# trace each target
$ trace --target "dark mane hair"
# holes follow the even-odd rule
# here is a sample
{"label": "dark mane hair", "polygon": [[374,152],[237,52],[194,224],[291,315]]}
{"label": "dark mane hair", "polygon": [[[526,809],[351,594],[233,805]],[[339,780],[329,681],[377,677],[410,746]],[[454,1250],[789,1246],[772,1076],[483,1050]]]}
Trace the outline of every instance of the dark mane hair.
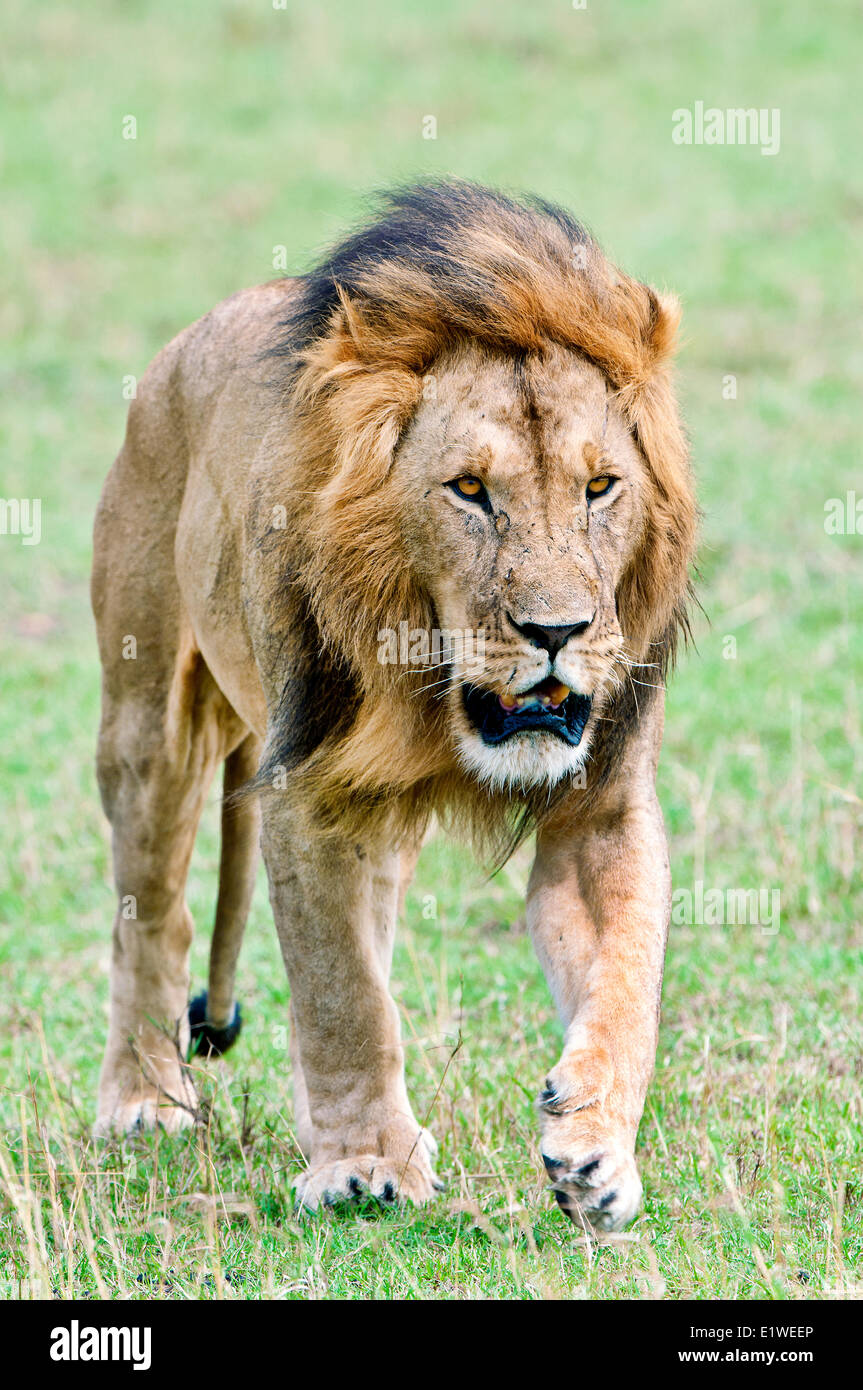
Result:
{"label": "dark mane hair", "polygon": [[[389,272],[394,265],[410,269],[415,295],[422,279],[425,292],[433,295],[442,326],[447,321],[453,336],[467,334],[499,347],[512,348],[507,319],[506,279],[518,273],[517,257],[520,250],[538,254],[565,273],[577,248],[596,248],[586,229],[561,207],[534,196],[517,200],[495,190],[467,181],[450,179],[399,187],[378,193],[375,212],[365,225],[331,248],[300,280],[300,288],[269,355],[286,359],[290,370],[298,370],[303,354],[326,332],[343,294],[363,303],[369,315],[388,320],[401,312]],[[482,227],[504,233],[509,254],[471,265],[465,255],[465,233]]]}

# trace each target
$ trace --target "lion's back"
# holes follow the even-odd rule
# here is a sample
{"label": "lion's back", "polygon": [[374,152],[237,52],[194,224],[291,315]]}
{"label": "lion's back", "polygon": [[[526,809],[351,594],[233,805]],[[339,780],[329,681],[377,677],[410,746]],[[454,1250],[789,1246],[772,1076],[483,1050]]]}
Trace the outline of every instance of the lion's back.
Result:
{"label": "lion's back", "polygon": [[131,592],[167,594],[174,592],[177,532],[185,503],[206,514],[211,480],[230,493],[241,486],[240,470],[248,465],[251,437],[258,432],[250,412],[272,409],[277,396],[267,385],[266,351],[292,290],[293,281],[281,280],[237,292],[176,335],[152,361],[138,382],[129,410],[124,441],[104,483],[95,519],[91,594],[97,620],[104,612],[121,570]]}

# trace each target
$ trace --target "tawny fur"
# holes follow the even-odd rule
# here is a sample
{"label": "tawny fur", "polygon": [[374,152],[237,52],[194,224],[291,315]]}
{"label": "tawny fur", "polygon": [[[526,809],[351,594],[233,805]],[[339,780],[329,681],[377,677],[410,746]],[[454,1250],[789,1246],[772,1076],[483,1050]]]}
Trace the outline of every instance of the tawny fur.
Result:
{"label": "tawny fur", "polygon": [[[433,1147],[413,1116],[405,1091],[398,1017],[387,988],[397,907],[429,816],[438,811],[496,854],[535,827],[538,850],[528,894],[528,921],[566,1029],[565,1048],[542,1097],[544,1155],[562,1204],[575,1219],[614,1229],[633,1216],[640,1193],[633,1146],[652,1064],[670,891],[667,851],[653,785],[662,727],[662,681],[685,617],[696,509],[686,452],[669,379],[678,305],[616,270],[568,214],[456,182],[396,193],[377,222],[338,248],[311,275],[235,295],[168,345],[144,376],[97,517],[92,588],[104,671],[98,778],[113,831],[117,893],[110,1030],[100,1089],[99,1124],[105,1128],[190,1121],[195,1097],[182,1063],[191,922],[182,895],[205,790],[225,758],[229,793],[263,747],[259,774],[245,788],[223,860],[211,991],[217,1024],[230,1014],[235,959],[251,890],[252,797],[259,797],[271,901],[290,982],[297,1135],[311,1162],[299,1188],[306,1206],[366,1189],[424,1200],[434,1192]],[[411,669],[378,660],[381,629],[481,628],[489,639],[481,672],[469,678],[502,697],[552,676],[594,701],[581,745],[523,732],[498,751],[485,746],[464,715],[459,664]],[[587,630],[552,658],[522,635],[519,624],[578,622]],[[450,482],[460,474],[481,476],[493,501],[488,516],[455,497]],[[586,483],[609,472],[616,480],[609,498],[588,502]]]}

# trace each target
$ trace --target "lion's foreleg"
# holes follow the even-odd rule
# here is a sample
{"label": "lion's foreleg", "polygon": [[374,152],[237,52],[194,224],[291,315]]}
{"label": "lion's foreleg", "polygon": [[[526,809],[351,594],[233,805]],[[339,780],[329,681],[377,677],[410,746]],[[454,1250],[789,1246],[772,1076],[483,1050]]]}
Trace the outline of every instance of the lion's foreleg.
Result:
{"label": "lion's foreleg", "polygon": [[550,1074],[540,1102],[543,1118],[543,1155],[561,1205],[575,1220],[584,1215],[598,1229],[618,1229],[634,1216],[640,1200],[641,1186],[634,1160],[635,1140],[655,1059],[660,992],[670,904],[670,880],[666,842],[659,806],[652,797],[590,826],[540,832],[528,893],[528,924],[566,1029],[563,1053]]}
{"label": "lion's foreleg", "polygon": [[384,1200],[402,1196],[421,1201],[431,1195],[435,1182],[426,1139],[413,1115],[406,1093],[398,1012],[387,987],[399,885],[399,860],[395,852],[315,833],[298,812],[269,798],[263,806],[263,846],[273,910],[290,984],[295,1056],[302,1067],[296,1111],[301,1144],[310,1149],[310,1166],[298,1184],[300,1200],[308,1207],[355,1196],[366,1189]]}

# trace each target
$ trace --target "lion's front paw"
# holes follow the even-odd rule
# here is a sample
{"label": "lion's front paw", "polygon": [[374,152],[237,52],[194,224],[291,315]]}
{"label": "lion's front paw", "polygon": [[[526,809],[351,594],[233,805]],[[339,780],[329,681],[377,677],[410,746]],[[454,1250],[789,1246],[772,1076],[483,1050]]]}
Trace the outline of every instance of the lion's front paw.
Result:
{"label": "lion's front paw", "polygon": [[543,1160],[552,1181],[556,1199],[562,1210],[577,1226],[586,1223],[597,1231],[610,1232],[622,1230],[636,1215],[641,1202],[642,1186],[632,1153],[601,1136],[597,1136],[578,1146],[573,1145],[567,1156],[553,1156],[543,1151]]}
{"label": "lion's front paw", "polygon": [[131,1134],[159,1127],[168,1133],[176,1133],[194,1124],[197,1113],[197,1097],[193,1086],[181,1066],[163,1063],[159,1069],[159,1083],[145,1077],[131,1066],[122,1065],[103,1071],[95,1131],[96,1135]]}
{"label": "lion's front paw", "polygon": [[420,1130],[410,1142],[394,1145],[388,1153],[363,1152],[348,1156],[331,1156],[312,1161],[311,1166],[294,1182],[298,1205],[309,1211],[315,1211],[321,1206],[332,1206],[346,1202],[354,1202],[370,1196],[385,1205],[406,1201],[421,1204],[429,1201],[444,1185],[437,1177],[430,1161],[436,1146],[428,1131]]}
{"label": "lion's front paw", "polygon": [[605,1103],[597,1097],[595,1083],[586,1090],[566,1084],[553,1076],[540,1098],[540,1107],[544,1114],[542,1156],[560,1207],[577,1226],[586,1224],[601,1232],[620,1231],[634,1218],[640,1206],[642,1186],[635,1163],[632,1139],[625,1127],[611,1122]]}

